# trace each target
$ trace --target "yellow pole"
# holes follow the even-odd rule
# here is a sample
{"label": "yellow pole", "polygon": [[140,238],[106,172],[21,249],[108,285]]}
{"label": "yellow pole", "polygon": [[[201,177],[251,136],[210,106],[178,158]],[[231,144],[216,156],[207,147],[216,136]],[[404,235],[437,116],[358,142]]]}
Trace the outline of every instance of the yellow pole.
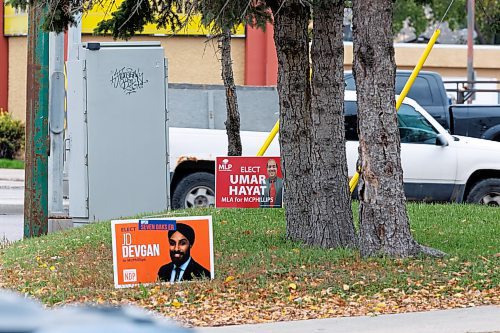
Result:
{"label": "yellow pole", "polygon": [[279,129],[279,120],[278,120],[271,131],[263,145],[259,151],[258,150],[257,156],[263,156],[266,151],[276,135],[278,133]]}
{"label": "yellow pole", "polygon": [[[425,62],[437,39],[440,33],[440,29],[436,29],[434,32],[417,64],[413,70],[412,73],[407,81],[396,102],[396,111],[398,111],[400,107],[419,73]],[[359,180],[359,172],[357,170],[349,182],[349,188],[351,193],[353,192]]]}
{"label": "yellow pole", "polygon": [[357,170],[351,179],[350,178],[349,184],[349,188],[351,194],[354,190],[359,180],[359,177],[360,175],[358,171]]}
{"label": "yellow pole", "polygon": [[417,76],[426,60],[436,41],[440,34],[440,29],[436,29],[428,43],[419,61],[412,72],[409,78],[400,94],[398,99],[396,103],[396,111],[398,110],[402,103],[404,99],[407,95]]}

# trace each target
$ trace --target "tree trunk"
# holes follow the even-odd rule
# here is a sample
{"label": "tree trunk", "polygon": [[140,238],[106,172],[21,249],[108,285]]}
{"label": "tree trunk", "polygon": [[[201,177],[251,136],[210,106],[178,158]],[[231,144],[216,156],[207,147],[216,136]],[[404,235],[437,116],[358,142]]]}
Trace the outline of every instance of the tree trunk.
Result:
{"label": "tree trunk", "polygon": [[287,231],[287,237],[293,240],[306,240],[310,231],[309,225],[311,188],[310,177],[312,167],[310,157],[311,133],[310,135],[311,123],[310,105],[311,97],[309,77],[310,72],[309,59],[308,26],[310,9],[303,0],[283,0],[279,1],[267,1],[273,12],[275,22],[274,36],[278,58],[278,89],[280,109],[280,144],[285,182],[284,201]]}
{"label": "tree trunk", "polygon": [[238,109],[236,89],[234,82],[234,77],[232,68],[231,51],[231,38],[230,29],[225,29],[221,34],[219,41],[219,47],[221,51],[221,56],[222,78],[224,83],[226,95],[227,119],[225,123],[228,140],[228,156],[242,156],[242,148],[240,132],[240,115]]}
{"label": "tree trunk", "polygon": [[400,155],[400,140],[395,105],[395,67],[392,27],[393,0],[373,0],[369,4],[361,0],[353,0],[353,30],[354,60],[353,67],[357,90],[358,102],[359,149],[361,168],[359,189],[360,211],[360,248],[362,256],[387,255],[401,257],[416,255],[420,251],[420,247],[411,235],[405,204],[406,200],[403,189],[403,176]]}
{"label": "tree trunk", "polygon": [[346,156],[343,101],[344,97],[343,53],[343,0],[323,0],[315,2],[313,10],[313,35],[311,51],[312,69],[312,134],[311,157],[312,168],[311,227],[309,236],[305,241],[309,244],[317,245],[328,248],[347,247],[357,247],[357,241],[354,227],[348,181],[347,161]]}

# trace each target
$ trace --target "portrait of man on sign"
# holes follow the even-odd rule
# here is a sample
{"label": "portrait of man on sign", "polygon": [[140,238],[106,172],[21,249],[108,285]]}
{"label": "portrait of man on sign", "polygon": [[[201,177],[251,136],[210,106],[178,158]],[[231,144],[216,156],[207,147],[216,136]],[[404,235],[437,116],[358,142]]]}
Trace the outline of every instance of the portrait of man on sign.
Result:
{"label": "portrait of man on sign", "polygon": [[278,165],[275,159],[270,158],[267,162],[266,166],[267,176],[268,176],[265,180],[262,185],[262,194],[260,200],[260,208],[281,208],[282,206],[283,183],[283,179],[277,176],[278,172]]}
{"label": "portrait of man on sign", "polygon": [[211,278],[211,272],[195,261],[191,254],[191,250],[195,242],[195,233],[192,227],[186,224],[181,223],[177,223],[176,230],[171,230],[168,232],[169,250],[171,262],[160,267],[158,274],[159,281],[173,282],[189,281],[198,278]]}

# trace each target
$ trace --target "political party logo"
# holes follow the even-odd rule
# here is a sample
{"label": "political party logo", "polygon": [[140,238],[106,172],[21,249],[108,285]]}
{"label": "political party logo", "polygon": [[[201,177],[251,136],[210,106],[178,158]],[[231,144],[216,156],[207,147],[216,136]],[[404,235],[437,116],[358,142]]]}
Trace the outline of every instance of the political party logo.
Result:
{"label": "political party logo", "polygon": [[228,172],[232,171],[232,164],[229,163],[229,159],[225,158],[219,163],[218,164],[218,170],[220,171],[224,171]]}
{"label": "political party logo", "polygon": [[135,269],[124,269],[123,272],[123,281],[126,282],[137,282],[137,270]]}

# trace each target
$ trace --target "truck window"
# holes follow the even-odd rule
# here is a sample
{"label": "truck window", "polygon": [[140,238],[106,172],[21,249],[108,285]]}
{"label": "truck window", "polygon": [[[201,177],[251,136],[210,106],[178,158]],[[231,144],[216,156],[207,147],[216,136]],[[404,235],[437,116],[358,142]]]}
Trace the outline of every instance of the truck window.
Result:
{"label": "truck window", "polygon": [[[416,79],[407,96],[408,97],[413,99],[423,106],[435,105],[436,103],[434,101],[431,87],[431,83],[428,78],[419,76]],[[408,79],[410,74],[406,75],[404,74],[396,75],[396,94],[400,94],[404,87]],[[345,90],[356,90],[355,82],[354,78],[352,74],[345,75]]]}
{"label": "truck window", "polygon": [[345,90],[350,90],[354,91],[356,90],[355,81],[353,75],[347,75],[345,78]]}
{"label": "truck window", "polygon": [[[411,106],[406,104],[402,104],[398,113],[398,124],[400,132],[401,143],[428,144],[435,144],[438,133],[432,125],[419,113]],[[358,141],[359,139],[357,129],[357,104],[353,101],[344,101],[345,127],[345,136],[347,141]]]}
{"label": "truck window", "polygon": [[357,130],[357,106],[356,102],[352,101],[344,101],[345,127],[345,135],[347,141],[359,141]]}
{"label": "truck window", "polygon": [[419,113],[411,106],[406,104],[402,104],[398,113],[398,124],[400,132],[401,143],[431,144],[435,144],[438,133],[425,117]]}
{"label": "truck window", "polygon": [[[420,105],[425,106],[434,105],[433,100],[432,91],[430,88],[430,83],[427,78],[418,76],[412,86],[407,96],[408,97],[413,99],[419,103]],[[396,94],[400,94],[404,87],[407,81],[408,77],[404,76],[396,76]]]}

